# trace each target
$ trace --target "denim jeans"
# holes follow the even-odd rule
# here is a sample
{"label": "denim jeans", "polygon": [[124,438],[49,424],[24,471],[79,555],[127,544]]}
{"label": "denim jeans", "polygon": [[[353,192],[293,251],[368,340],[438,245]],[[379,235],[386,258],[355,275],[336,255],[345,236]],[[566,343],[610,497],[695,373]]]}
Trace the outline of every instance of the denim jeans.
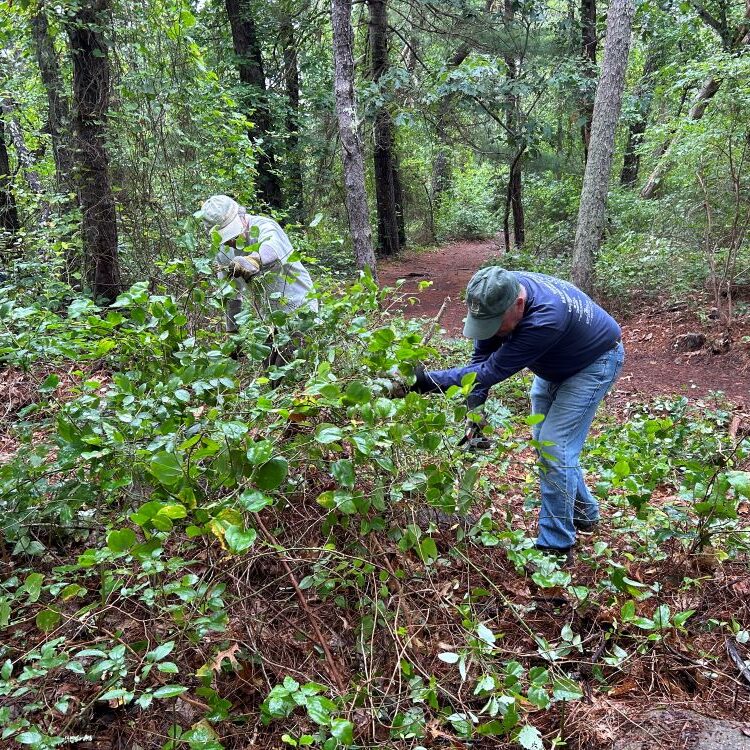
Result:
{"label": "denim jeans", "polygon": [[623,344],[619,343],[583,370],[559,383],[554,383],[535,376],[530,394],[532,413],[545,415],[545,419],[533,427],[533,435],[536,441],[549,441],[553,444],[540,448],[540,462],[541,507],[539,517],[537,545],[565,550],[573,545],[576,537],[574,520],[594,521],[599,519],[598,503],[586,486],[579,460],[580,454],[599,404],[618,378],[624,362]]}

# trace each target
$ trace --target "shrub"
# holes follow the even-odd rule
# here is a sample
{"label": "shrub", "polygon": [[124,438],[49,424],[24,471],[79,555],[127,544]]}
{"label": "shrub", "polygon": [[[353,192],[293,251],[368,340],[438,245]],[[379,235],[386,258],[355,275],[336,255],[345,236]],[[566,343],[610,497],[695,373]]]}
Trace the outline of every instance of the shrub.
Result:
{"label": "shrub", "polygon": [[454,171],[451,189],[444,195],[436,213],[436,233],[440,239],[482,239],[492,236],[501,228],[502,220],[494,209],[496,201],[497,189],[495,182],[495,171],[490,165],[478,165],[470,159],[462,168]]}

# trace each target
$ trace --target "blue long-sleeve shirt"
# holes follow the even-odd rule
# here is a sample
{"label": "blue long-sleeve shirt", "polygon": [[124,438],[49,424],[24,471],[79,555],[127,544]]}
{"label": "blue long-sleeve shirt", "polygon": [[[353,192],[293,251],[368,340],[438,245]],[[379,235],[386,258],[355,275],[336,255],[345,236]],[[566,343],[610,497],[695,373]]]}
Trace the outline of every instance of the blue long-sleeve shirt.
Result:
{"label": "blue long-sleeve shirt", "polygon": [[514,330],[506,336],[475,341],[473,356],[468,366],[427,372],[425,377],[426,387],[419,390],[445,391],[452,385],[460,385],[463,377],[470,373],[476,373],[475,386],[469,398],[469,407],[477,407],[487,399],[489,388],[525,368],[547,381],[559,383],[590,365],[600,356],[614,346],[621,337],[620,327],[614,319],[584,293],[569,282],[547,275],[528,272],[513,272],[527,293],[523,317]]}

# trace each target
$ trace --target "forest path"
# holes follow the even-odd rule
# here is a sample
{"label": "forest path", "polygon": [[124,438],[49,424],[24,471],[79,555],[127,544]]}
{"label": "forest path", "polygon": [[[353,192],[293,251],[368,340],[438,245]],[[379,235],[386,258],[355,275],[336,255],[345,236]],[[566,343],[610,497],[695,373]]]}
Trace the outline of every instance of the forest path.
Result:
{"label": "forest path", "polygon": [[[727,354],[715,355],[705,350],[692,353],[678,353],[673,347],[674,339],[684,332],[702,332],[710,342],[722,334],[717,325],[703,325],[694,311],[687,309],[676,310],[650,301],[642,312],[628,318],[620,318],[626,352],[626,362],[616,390],[617,401],[680,394],[693,399],[705,397],[714,391],[723,391],[738,408],[750,408],[750,346],[741,339],[750,335],[750,321],[745,317],[744,326],[734,328],[732,346]],[[381,263],[379,267],[380,282],[391,287],[399,279],[407,279],[403,290],[414,291],[420,303],[407,306],[404,312],[410,317],[435,317],[447,295],[452,299],[441,321],[449,336],[461,336],[465,307],[462,297],[468,280],[483,263],[498,253],[498,245],[492,241],[460,241],[432,250],[416,253],[405,253],[400,259]],[[421,293],[417,291],[419,281],[431,281],[432,285]]]}

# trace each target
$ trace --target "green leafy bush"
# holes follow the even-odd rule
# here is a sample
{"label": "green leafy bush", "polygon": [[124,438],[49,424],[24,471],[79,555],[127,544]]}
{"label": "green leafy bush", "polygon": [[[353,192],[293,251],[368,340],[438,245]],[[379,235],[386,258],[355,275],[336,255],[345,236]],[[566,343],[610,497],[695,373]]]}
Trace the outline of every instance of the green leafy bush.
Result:
{"label": "green leafy bush", "polygon": [[603,245],[596,263],[597,287],[603,297],[637,305],[647,300],[680,301],[700,286],[706,275],[703,259],[700,253],[687,247],[673,244],[668,240],[657,238],[642,232],[629,231],[620,233],[606,241]]}
{"label": "green leafy bush", "polygon": [[[408,378],[417,362],[440,362],[467,354],[465,341],[440,350],[425,345],[421,323],[389,313],[388,298],[365,274],[344,290],[336,280],[320,282],[320,313],[274,316],[274,336],[281,344],[303,334],[300,355],[282,368],[264,370],[270,326],[248,314],[235,341],[219,333],[224,287],[198,262],[169,264],[164,273],[180,275],[189,292],[178,298],[138,282],[105,309],[67,290],[51,304],[12,284],[2,290],[0,348],[7,365],[37,384],[10,431],[18,450],[0,468],[0,495],[5,551],[14,564],[0,581],[0,630],[16,635],[0,645],[0,724],[4,738],[39,748],[59,746],[88,719],[75,697],[85,694],[88,704],[144,713],[169,705],[168,746],[220,750],[248,715],[260,715],[271,743],[332,749],[370,741],[371,725],[385,744],[418,741],[437,723],[459,741],[505,738],[525,748],[542,748],[542,724],[560,704],[584,695],[576,676],[587,625],[577,618],[538,633],[527,624],[528,605],[513,602],[503,581],[534,566],[528,585],[567,596],[576,618],[602,603],[620,613],[616,642],[607,639],[599,675],[602,685],[634,651],[652,648],[690,628],[691,610],[654,602],[660,584],[635,580],[601,540],[581,556],[601,577],[585,586],[539,551],[514,516],[507,467],[530,449],[528,416],[517,425],[506,403],[525,410],[525,388],[518,378],[501,385],[486,414],[497,432],[495,449],[484,455],[460,451],[470,380],[442,396],[386,399],[383,374],[396,367]],[[627,426],[609,429],[591,443],[588,459],[599,477],[598,491],[635,531],[627,538],[654,560],[663,559],[670,542],[695,551],[714,545],[717,556],[736,557],[742,548],[739,506],[748,499],[747,442],[731,446],[723,433],[728,414],[718,411],[690,420],[684,402],[669,402],[636,412]],[[680,493],[680,502],[662,508],[653,498],[667,484]],[[509,655],[506,638],[513,625],[526,641]],[[50,685],[66,684],[66,692],[41,701]],[[237,342],[246,356],[238,363],[227,355]],[[184,720],[185,705],[198,711]]]}
{"label": "green leafy bush", "polygon": [[472,159],[467,159],[463,167],[454,171],[450,188],[443,197],[436,211],[436,233],[440,238],[455,239],[483,239],[494,235],[502,227],[502,217],[498,215],[496,208],[498,187],[496,183],[497,177],[495,171],[491,166],[478,164]]}

